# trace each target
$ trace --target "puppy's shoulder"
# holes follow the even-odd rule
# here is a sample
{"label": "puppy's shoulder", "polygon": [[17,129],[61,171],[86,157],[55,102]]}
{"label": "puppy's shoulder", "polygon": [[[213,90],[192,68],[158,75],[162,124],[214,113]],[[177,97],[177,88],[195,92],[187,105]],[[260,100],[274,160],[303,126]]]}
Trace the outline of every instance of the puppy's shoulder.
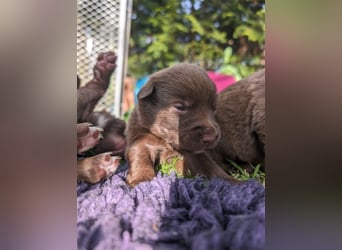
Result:
{"label": "puppy's shoulder", "polygon": [[126,134],[128,142],[129,143],[130,143],[140,138],[148,132],[143,126],[141,126],[138,115],[138,112],[136,108],[132,111],[132,112],[128,121],[126,130]]}
{"label": "puppy's shoulder", "polygon": [[249,99],[253,96],[256,95],[258,96],[263,95],[265,86],[265,69],[262,69],[245,78],[235,83],[228,87],[218,94],[218,98],[223,100],[233,98],[238,96],[241,99]]}

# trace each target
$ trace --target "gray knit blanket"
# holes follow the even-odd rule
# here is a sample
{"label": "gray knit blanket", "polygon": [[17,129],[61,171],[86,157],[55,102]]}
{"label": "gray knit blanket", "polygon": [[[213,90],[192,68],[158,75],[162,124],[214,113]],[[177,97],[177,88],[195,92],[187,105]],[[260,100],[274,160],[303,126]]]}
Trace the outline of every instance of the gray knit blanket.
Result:
{"label": "gray knit blanket", "polygon": [[264,249],[265,245],[265,188],[254,180],[250,180],[242,184],[232,185],[221,179],[208,180],[200,177],[189,179],[178,178],[175,174],[164,176],[160,173],[152,181],[141,183],[132,189],[125,182],[128,166],[122,165],[113,176],[96,185],[89,185],[83,182],[77,186],[77,206],[78,250],[95,250],[176,249],[189,249],[200,250],[241,249],[245,250]]}

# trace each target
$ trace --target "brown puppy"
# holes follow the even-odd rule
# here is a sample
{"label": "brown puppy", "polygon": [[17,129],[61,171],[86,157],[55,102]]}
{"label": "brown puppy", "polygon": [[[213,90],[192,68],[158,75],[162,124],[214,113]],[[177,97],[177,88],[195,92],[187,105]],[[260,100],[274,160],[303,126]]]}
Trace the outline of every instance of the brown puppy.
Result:
{"label": "brown puppy", "polygon": [[216,105],[216,87],[207,75],[206,71],[196,66],[188,64],[180,64],[153,74],[138,94],[138,103],[131,115],[127,130],[127,138],[128,144],[126,156],[130,166],[127,178],[127,182],[131,187],[143,181],[148,181],[155,177],[155,168],[157,164],[170,160],[175,157],[181,158],[176,165],[177,172],[184,174],[189,173],[203,175],[209,177],[221,177],[233,182],[235,181],[221,169],[209,156],[205,150],[214,148],[220,137],[220,130],[214,119],[214,113]]}
{"label": "brown puppy", "polygon": [[265,69],[262,69],[248,77],[233,84],[218,94],[216,117],[217,122],[221,129],[222,136],[216,148],[213,156],[216,162],[221,166],[227,160],[232,160],[246,166],[248,162],[255,165],[264,162],[265,156],[265,139],[266,135],[265,128]]}

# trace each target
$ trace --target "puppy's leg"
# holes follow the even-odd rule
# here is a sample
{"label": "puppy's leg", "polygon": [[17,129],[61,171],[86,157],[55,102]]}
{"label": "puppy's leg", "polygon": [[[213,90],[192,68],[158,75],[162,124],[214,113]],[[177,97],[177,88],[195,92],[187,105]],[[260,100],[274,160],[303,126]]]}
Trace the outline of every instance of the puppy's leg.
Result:
{"label": "puppy's leg", "polygon": [[126,181],[129,186],[133,187],[141,182],[148,181],[152,180],[156,175],[155,168],[156,161],[159,157],[160,152],[163,148],[163,142],[159,139],[151,135],[147,135],[141,139],[134,142],[127,150],[126,154],[126,158],[130,165]]}
{"label": "puppy's leg", "polygon": [[154,168],[154,164],[152,160],[151,159],[149,149],[145,145],[139,144],[137,144],[130,148],[126,154],[126,156],[128,160],[130,165],[126,181],[129,186],[133,187],[141,182],[148,181],[152,180],[156,175]]}
{"label": "puppy's leg", "polygon": [[88,150],[96,145],[102,137],[101,132],[104,131],[100,128],[96,127],[90,127],[90,123],[80,123],[82,124],[77,124],[77,153],[82,153]]}
{"label": "puppy's leg", "polygon": [[105,93],[108,87],[110,81],[110,77],[116,67],[116,55],[112,52],[105,52],[107,53],[102,53],[98,56],[96,65],[94,66],[94,70],[93,79],[84,86],[77,89],[77,122],[82,122],[87,121],[88,117],[94,109],[97,103],[102,97]]}
{"label": "puppy's leg", "polygon": [[221,168],[214,163],[213,168],[212,166],[212,170],[213,176],[212,174],[211,178],[216,177],[224,179],[232,184],[238,184],[243,182],[238,180],[237,180],[232,177],[229,175]]}
{"label": "puppy's leg", "polygon": [[223,168],[218,165],[205,153],[204,154],[204,158],[207,159],[207,166],[205,166],[209,169],[210,175],[209,173],[210,178],[216,177],[224,179],[232,184],[238,184],[243,182],[235,179],[224,171]]}
{"label": "puppy's leg", "polygon": [[78,161],[77,166],[77,180],[80,181],[84,180],[85,181],[93,184],[99,182],[99,181],[112,175],[116,170],[119,165],[120,157],[111,157],[111,153],[104,153],[102,154],[96,155],[92,157],[82,159]]}
{"label": "puppy's leg", "polygon": [[219,166],[215,163],[207,153],[203,153],[199,154],[184,154],[184,164],[189,167],[190,171],[194,174],[197,174],[205,176],[211,179],[216,177],[224,179],[233,184],[237,184],[242,182],[240,181],[235,179],[229,175]]}

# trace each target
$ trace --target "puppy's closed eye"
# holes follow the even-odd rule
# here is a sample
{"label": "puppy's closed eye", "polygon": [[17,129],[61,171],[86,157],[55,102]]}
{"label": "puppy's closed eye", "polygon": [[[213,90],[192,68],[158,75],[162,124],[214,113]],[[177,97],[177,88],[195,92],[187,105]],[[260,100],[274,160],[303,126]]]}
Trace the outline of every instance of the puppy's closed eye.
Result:
{"label": "puppy's closed eye", "polygon": [[178,112],[182,113],[186,113],[187,109],[185,105],[180,103],[178,103],[173,106],[176,110]]}

